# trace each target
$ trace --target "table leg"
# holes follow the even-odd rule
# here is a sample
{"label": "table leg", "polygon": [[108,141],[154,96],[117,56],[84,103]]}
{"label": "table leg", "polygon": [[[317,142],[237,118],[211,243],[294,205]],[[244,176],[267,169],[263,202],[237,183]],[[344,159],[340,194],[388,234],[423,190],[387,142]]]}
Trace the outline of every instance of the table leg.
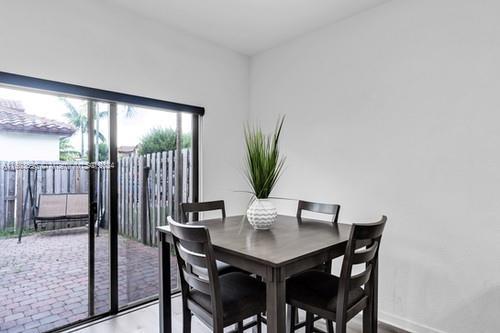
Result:
{"label": "table leg", "polygon": [[295,317],[292,313],[293,311],[291,306],[290,305],[286,305],[286,332],[290,332],[291,331],[291,327],[290,323],[294,321],[295,321]]}
{"label": "table leg", "polygon": [[160,285],[159,296],[159,307],[160,333],[172,333],[171,301],[171,294],[170,249],[170,244],[166,241],[165,236],[162,232],[159,232],[159,260],[160,272],[159,281]]}
{"label": "table leg", "polygon": [[284,277],[280,268],[273,268],[268,279],[266,279],[266,293],[267,300],[266,304],[267,308],[267,333],[285,333],[286,320],[285,316],[286,310],[286,286]]}

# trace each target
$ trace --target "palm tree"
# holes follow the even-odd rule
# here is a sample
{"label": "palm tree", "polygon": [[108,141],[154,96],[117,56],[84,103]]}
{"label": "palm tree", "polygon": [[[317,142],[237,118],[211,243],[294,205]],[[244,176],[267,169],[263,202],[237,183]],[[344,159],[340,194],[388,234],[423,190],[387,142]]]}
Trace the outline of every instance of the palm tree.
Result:
{"label": "palm tree", "polygon": [[60,97],[60,100],[64,103],[68,110],[64,115],[65,115],[72,125],[80,130],[81,138],[81,146],[80,157],[83,157],[84,153],[84,136],[87,131],[87,114],[85,110],[75,108],[73,104],[64,97]]}
{"label": "palm tree", "polygon": [[[65,114],[64,114],[69,121],[72,125],[80,130],[81,140],[81,144],[80,157],[83,158],[84,154],[84,137],[88,130],[88,125],[87,110],[81,107],[77,108],[68,100],[64,97],[60,97],[60,100],[64,103],[68,110]],[[100,131],[95,131],[95,133],[102,142],[106,140],[104,135]],[[99,112],[97,116],[100,118],[107,116],[107,111],[102,111],[104,112]]]}
{"label": "palm tree", "polygon": [[126,118],[130,118],[136,115],[136,110],[134,106],[130,105],[126,104],[128,105],[125,105],[126,110],[125,112],[125,116]]}

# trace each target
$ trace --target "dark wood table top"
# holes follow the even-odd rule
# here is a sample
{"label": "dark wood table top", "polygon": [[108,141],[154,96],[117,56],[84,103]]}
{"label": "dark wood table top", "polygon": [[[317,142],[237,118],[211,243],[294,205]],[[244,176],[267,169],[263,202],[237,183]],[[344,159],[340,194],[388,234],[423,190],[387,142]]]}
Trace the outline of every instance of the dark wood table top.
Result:
{"label": "dark wood table top", "polygon": [[[270,230],[256,230],[250,225],[245,216],[226,217],[225,219],[213,219],[195,222],[195,224],[204,225],[209,229],[211,240],[215,250],[242,255],[270,266],[283,266],[316,253],[323,252],[330,247],[336,247],[348,241],[351,228],[351,225],[338,223],[334,225],[330,222],[303,218],[299,220],[295,217],[279,215],[277,220]],[[167,226],[157,227],[160,232],[170,233],[170,228]]]}

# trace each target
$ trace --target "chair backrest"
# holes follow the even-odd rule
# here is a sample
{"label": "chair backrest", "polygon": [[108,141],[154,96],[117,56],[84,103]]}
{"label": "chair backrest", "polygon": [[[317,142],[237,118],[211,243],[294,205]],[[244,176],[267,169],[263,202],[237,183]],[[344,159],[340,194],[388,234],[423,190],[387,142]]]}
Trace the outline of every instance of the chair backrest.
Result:
{"label": "chair backrest", "polygon": [[[381,220],[375,223],[363,224],[353,224],[343,261],[341,270],[337,302],[337,307],[338,311],[347,311],[349,291],[363,286],[367,285],[378,262],[378,255],[382,234],[388,217],[382,216]],[[365,266],[362,272],[352,275],[352,269],[353,265],[362,265],[363,263]]]}
{"label": "chair backrest", "polygon": [[57,219],[81,217],[88,217],[88,193],[64,193],[62,194],[40,194],[38,203],[37,218],[42,219]]}
{"label": "chair backrest", "polygon": [[297,210],[297,215],[296,213],[297,218],[302,218],[302,211],[308,211],[316,213],[326,214],[332,216],[332,223],[338,223],[338,217],[340,209],[340,205],[336,204],[328,204],[311,202],[299,200]]}
{"label": "chair backrest", "polygon": [[176,254],[181,283],[182,294],[185,299],[190,299],[190,292],[194,290],[210,296],[213,310],[212,314],[215,319],[222,320],[222,301],[220,295],[220,285],[216,265],[215,258],[208,229],[202,226],[189,225],[178,223],[169,216],[167,218],[172,233],[174,246]]}
{"label": "chair backrest", "polygon": [[194,203],[180,203],[180,207],[182,222],[186,224],[189,220],[189,213],[196,213],[209,211],[220,210],[222,215],[222,218],[226,218],[225,205],[223,200],[219,200],[217,201],[202,202]]}
{"label": "chair backrest", "polygon": [[88,194],[85,193],[83,194],[72,193],[67,195],[67,199],[66,216],[87,216],[89,207]]}
{"label": "chair backrest", "polygon": [[52,194],[48,195],[40,194],[39,199],[37,217],[44,218],[62,218],[66,216],[66,212],[67,196],[66,194]]}

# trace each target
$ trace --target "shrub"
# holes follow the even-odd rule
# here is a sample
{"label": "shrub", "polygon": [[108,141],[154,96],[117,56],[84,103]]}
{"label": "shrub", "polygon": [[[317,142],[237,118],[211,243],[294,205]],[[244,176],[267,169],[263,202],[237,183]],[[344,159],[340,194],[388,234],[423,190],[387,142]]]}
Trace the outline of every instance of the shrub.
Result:
{"label": "shrub", "polygon": [[108,155],[109,151],[108,146],[106,143],[99,143],[98,148],[98,155],[99,161],[106,161],[109,159]]}
{"label": "shrub", "polygon": [[[170,128],[153,128],[149,133],[142,137],[140,142],[138,151],[141,155],[165,151],[174,150],[176,149],[176,139],[177,135],[175,130]],[[181,148],[187,148],[191,146],[191,136],[188,134],[183,134],[182,139]]]}
{"label": "shrub", "polygon": [[61,138],[59,142],[59,159],[62,161],[74,161],[80,158],[80,152],[74,149],[74,148],[71,144],[69,138]]}

